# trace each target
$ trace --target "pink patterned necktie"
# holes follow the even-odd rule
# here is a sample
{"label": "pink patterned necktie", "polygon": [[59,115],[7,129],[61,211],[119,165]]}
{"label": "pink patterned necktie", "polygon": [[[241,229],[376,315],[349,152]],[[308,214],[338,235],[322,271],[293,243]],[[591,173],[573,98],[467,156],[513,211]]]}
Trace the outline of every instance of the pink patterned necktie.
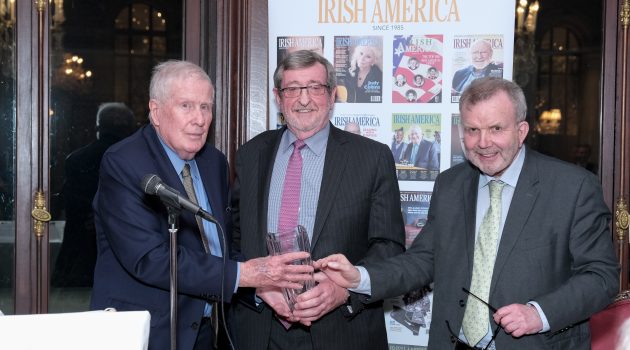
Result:
{"label": "pink patterned necktie", "polygon": [[281,241],[287,236],[293,234],[294,230],[298,223],[298,219],[300,203],[301,180],[302,174],[302,162],[301,149],[306,146],[303,140],[298,139],[293,143],[294,148],[289,160],[285,175],[281,203],[278,227],[279,237]]}

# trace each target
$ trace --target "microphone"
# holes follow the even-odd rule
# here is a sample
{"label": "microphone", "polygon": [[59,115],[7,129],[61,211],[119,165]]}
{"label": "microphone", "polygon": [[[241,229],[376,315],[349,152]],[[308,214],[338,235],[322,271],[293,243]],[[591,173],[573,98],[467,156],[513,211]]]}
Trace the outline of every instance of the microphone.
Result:
{"label": "microphone", "polygon": [[156,195],[167,205],[187,210],[193,213],[194,215],[199,216],[220,226],[218,220],[208,212],[185,197],[181,196],[180,192],[168,186],[155,174],[146,174],[144,177],[140,185],[145,193],[151,195]]}

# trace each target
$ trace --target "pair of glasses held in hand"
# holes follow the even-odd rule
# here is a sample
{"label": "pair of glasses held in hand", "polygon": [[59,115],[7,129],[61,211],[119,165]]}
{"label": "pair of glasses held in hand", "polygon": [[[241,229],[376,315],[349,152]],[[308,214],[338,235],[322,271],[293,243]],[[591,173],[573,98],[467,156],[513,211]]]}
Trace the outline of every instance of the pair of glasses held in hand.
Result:
{"label": "pair of glasses held in hand", "polygon": [[[461,339],[451,328],[448,320],[446,320],[446,325],[449,332],[451,336],[451,342],[455,344],[455,350],[487,350],[494,341],[497,335],[501,325],[498,324],[493,332],[491,340],[483,348],[471,345]],[[497,309],[484,300],[479,297],[467,289],[462,287],[462,290],[467,294],[473,297],[488,307],[493,313],[497,311]]]}

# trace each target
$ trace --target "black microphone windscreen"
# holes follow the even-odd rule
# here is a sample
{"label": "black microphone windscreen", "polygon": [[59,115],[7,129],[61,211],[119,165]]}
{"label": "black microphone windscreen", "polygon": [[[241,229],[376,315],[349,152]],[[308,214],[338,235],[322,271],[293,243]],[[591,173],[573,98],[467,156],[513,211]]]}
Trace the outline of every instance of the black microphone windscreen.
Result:
{"label": "black microphone windscreen", "polygon": [[163,182],[162,181],[157,175],[153,174],[149,174],[145,175],[141,183],[141,187],[145,193],[153,195],[157,194],[158,185]]}

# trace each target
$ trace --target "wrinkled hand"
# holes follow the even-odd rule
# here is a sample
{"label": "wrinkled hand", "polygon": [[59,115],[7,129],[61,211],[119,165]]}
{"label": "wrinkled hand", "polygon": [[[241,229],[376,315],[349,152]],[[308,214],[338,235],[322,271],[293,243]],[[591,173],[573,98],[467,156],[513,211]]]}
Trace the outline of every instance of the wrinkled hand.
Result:
{"label": "wrinkled hand", "polygon": [[314,262],[314,267],[321,270],[328,278],[338,285],[344,288],[355,288],[359,285],[360,279],[360,273],[358,269],[351,264],[343,254],[334,254]]}
{"label": "wrinkled hand", "polygon": [[253,259],[247,261],[241,264],[239,287],[263,287],[272,286],[284,288],[300,289],[303,281],[312,280],[313,267],[308,265],[295,265],[291,264],[296,260],[308,258],[309,253],[305,252],[293,252],[275,256],[271,256]]}
{"label": "wrinkled hand", "polygon": [[309,327],[315,321],[346,302],[349,293],[345,288],[341,287],[333,282],[324,273],[317,273],[314,278],[319,283],[310,290],[301,294],[297,298],[297,302],[294,307],[293,316],[303,324]]}
{"label": "wrinkled hand", "polygon": [[518,338],[524,335],[535,334],[541,331],[543,327],[542,321],[535,307],[529,305],[519,304],[512,304],[499,308],[493,316],[494,321],[504,329],[506,333]]}
{"label": "wrinkled hand", "polygon": [[281,289],[276,287],[264,287],[256,289],[256,295],[262,299],[266,304],[274,310],[277,316],[290,322],[294,322],[297,321],[293,317],[290,309],[283,294]]}

